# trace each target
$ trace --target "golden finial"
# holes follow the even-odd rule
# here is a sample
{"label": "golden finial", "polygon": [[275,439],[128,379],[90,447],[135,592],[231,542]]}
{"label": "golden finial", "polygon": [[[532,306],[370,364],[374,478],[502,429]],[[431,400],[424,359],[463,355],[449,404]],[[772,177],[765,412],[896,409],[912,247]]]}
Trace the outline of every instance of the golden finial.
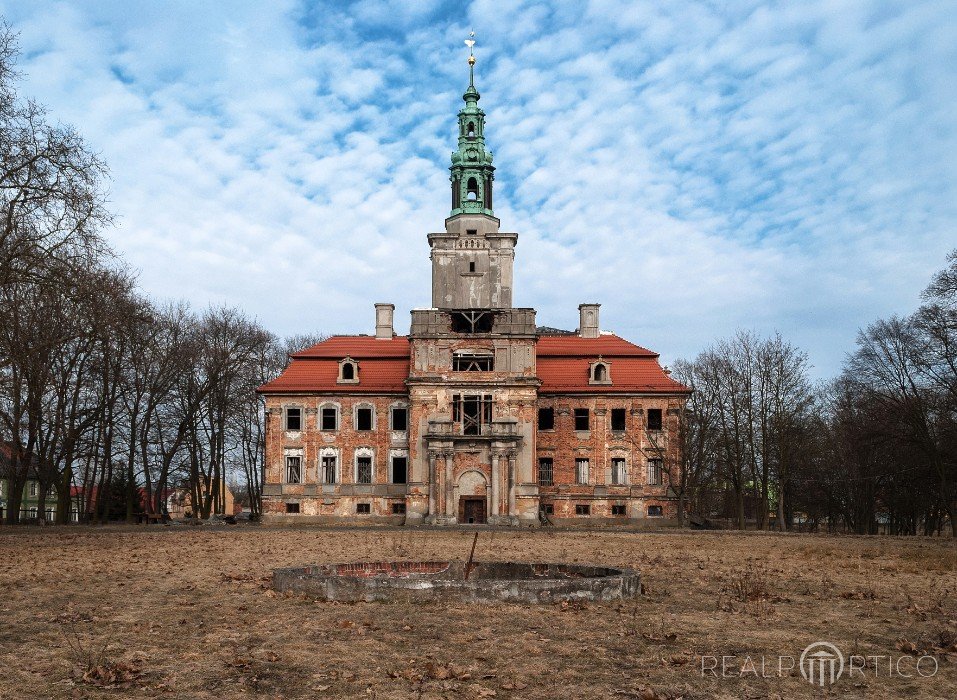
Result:
{"label": "golden finial", "polygon": [[465,39],[464,43],[469,47],[470,53],[468,60],[469,66],[474,66],[475,60],[473,49],[475,43],[474,36],[475,36],[474,31],[470,31],[469,35],[469,39]]}

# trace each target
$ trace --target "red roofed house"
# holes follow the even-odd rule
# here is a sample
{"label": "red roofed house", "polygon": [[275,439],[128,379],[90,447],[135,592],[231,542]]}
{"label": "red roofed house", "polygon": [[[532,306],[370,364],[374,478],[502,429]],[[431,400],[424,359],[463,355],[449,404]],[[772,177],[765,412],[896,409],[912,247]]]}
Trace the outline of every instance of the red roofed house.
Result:
{"label": "red roofed house", "polygon": [[295,354],[281,376],[258,389],[265,396],[267,441],[263,496],[265,521],[385,521],[440,524],[460,523],[537,524],[544,517],[561,522],[631,521],[675,517],[677,501],[669,485],[679,464],[678,415],[689,391],[659,366],[658,355],[599,328],[599,304],[582,304],[576,334],[537,329],[534,309],[512,307],[512,271],[517,234],[500,231],[492,210],[493,165],[484,141],[484,112],[478,108],[470,60],[470,81],[459,116],[458,150],[451,156],[452,210],[443,232],[428,234],[432,264],[432,307],[413,310],[409,337],[394,335],[392,304],[376,304],[375,336],[336,336]]}

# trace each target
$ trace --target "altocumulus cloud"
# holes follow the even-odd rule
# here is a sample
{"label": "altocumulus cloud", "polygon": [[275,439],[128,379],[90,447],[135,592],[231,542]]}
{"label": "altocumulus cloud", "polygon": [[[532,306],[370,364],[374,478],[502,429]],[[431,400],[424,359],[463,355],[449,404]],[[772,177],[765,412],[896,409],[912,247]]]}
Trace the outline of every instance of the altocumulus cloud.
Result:
{"label": "altocumulus cloud", "polygon": [[478,82],[498,171],[496,210],[506,229],[520,232],[515,303],[539,308],[539,323],[574,328],[580,301],[603,301],[603,326],[672,357],[692,354],[737,327],[781,332],[808,350],[820,376],[836,373],[859,325],[915,307],[920,289],[957,241],[953,223],[957,217],[957,81],[957,18],[947,2],[673,2],[602,0],[584,3],[477,0],[467,7],[451,2],[45,2],[0,0],[0,13],[20,32],[26,92],[48,105],[57,119],[74,124],[111,165],[113,208],[121,218],[109,235],[152,295],[242,306],[276,332],[370,332],[372,301],[394,301],[400,312],[429,303],[427,232],[440,228],[449,206],[447,169],[456,113],[467,78],[462,40],[471,28],[478,34]]}

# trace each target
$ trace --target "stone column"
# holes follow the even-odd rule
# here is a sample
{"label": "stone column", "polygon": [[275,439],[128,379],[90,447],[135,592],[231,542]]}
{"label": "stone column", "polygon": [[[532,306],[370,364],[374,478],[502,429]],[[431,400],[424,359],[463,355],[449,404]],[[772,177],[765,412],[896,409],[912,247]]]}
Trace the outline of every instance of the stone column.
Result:
{"label": "stone column", "polygon": [[432,450],[428,450],[429,472],[429,498],[428,515],[433,518],[437,513],[436,493],[437,487],[436,452]]}
{"label": "stone column", "polygon": [[516,482],[516,455],[514,451],[508,452],[508,473],[509,477],[508,494],[508,516],[516,516],[516,496],[515,492]]}
{"label": "stone column", "polygon": [[491,459],[491,505],[490,512],[492,516],[499,516],[499,506],[500,460],[500,454],[496,452],[492,452]]}
{"label": "stone column", "polygon": [[445,515],[453,519],[456,517],[453,496],[453,475],[454,451],[444,451],[445,467]]}

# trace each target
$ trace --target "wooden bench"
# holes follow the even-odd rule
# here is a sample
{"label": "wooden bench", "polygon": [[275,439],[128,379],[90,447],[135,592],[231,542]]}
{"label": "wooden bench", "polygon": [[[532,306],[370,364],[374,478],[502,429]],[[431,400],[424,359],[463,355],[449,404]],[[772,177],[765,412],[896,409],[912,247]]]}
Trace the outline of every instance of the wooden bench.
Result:
{"label": "wooden bench", "polygon": [[137,514],[137,523],[140,524],[144,523],[149,524],[153,522],[160,523],[165,520],[164,516],[161,514],[150,512],[144,512]]}

